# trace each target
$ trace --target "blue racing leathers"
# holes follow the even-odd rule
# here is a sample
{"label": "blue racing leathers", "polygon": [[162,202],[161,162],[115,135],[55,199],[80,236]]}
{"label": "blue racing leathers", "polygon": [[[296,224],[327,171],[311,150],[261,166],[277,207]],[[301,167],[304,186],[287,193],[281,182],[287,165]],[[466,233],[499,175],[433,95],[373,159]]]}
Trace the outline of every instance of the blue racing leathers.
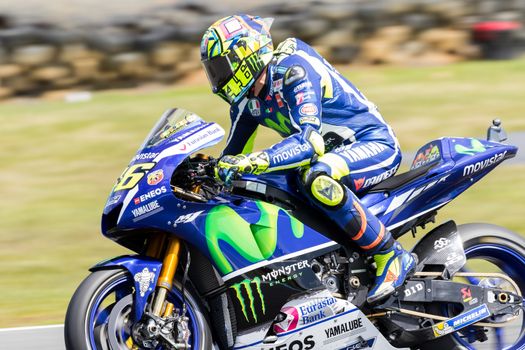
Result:
{"label": "blue racing leathers", "polygon": [[275,52],[274,59],[268,66],[265,88],[256,96],[249,94],[230,108],[232,126],[223,155],[232,155],[250,152],[258,125],[270,127],[284,137],[282,141],[263,151],[268,157],[269,165],[265,171],[271,171],[303,167],[302,182],[313,204],[323,211],[345,230],[360,247],[373,253],[392,246],[390,234],[379,220],[361,205],[355,193],[365,190],[394,174],[402,159],[397,139],[376,108],[357,88],[339,73],[311,47],[300,40],[291,38],[281,43]]}

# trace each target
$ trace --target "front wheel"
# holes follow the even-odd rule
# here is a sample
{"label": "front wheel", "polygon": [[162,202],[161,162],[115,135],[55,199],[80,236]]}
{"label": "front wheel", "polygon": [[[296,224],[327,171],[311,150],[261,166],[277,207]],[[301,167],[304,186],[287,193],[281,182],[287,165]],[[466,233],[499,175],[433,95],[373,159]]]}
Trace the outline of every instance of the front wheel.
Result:
{"label": "front wheel", "polygon": [[[132,277],[126,270],[100,270],[92,273],[82,282],[71,299],[66,315],[65,324],[65,336],[66,350],[108,350],[137,349],[132,340],[133,316],[132,317],[134,285]],[[212,347],[211,332],[200,305],[189,289],[185,289],[184,297],[187,308],[188,326],[191,333],[189,341],[191,349],[206,350]],[[183,299],[180,285],[176,281],[167,298],[177,308],[182,309]],[[154,349],[170,350],[169,347],[158,346]]]}

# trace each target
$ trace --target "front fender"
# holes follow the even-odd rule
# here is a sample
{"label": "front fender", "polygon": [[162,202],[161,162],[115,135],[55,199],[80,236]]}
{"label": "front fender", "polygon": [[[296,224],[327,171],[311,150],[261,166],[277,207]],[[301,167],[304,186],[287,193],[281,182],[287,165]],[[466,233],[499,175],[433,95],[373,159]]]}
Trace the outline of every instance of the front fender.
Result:
{"label": "front fender", "polygon": [[438,271],[446,273],[450,276],[456,273],[463,267],[466,262],[466,258],[463,247],[461,237],[458,233],[458,229],[454,221],[448,221],[435,228],[422,238],[414,247],[413,252],[418,256],[419,262],[417,267],[417,271]]}
{"label": "front fender", "polygon": [[108,269],[126,269],[133,277],[135,290],[134,297],[134,308],[135,320],[140,320],[144,311],[149,297],[155,289],[158,280],[162,265],[161,261],[151,258],[139,255],[125,255],[103,261],[90,268],[90,271],[94,271]]}

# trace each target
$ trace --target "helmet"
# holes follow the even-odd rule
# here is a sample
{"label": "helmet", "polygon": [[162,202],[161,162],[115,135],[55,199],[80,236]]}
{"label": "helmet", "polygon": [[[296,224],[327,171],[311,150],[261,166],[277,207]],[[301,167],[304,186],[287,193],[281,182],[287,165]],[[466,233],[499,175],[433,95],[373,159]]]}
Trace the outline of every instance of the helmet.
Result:
{"label": "helmet", "polygon": [[263,19],[257,16],[241,15],[236,15],[223,18],[211,25],[203,36],[200,47],[201,59],[213,92],[231,104],[239,101],[248,91],[273,57],[273,45],[269,29],[273,19]]}

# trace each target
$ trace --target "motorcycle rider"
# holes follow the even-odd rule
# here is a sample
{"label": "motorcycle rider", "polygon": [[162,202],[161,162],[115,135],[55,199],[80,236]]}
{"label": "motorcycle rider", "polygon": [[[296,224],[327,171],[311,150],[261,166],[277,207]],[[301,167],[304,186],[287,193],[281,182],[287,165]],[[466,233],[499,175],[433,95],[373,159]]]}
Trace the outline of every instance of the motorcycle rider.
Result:
{"label": "motorcycle rider", "polygon": [[[217,165],[217,176],[228,183],[236,173],[258,174],[302,167],[300,181],[312,204],[339,225],[352,241],[374,258],[377,268],[375,283],[367,297],[368,303],[375,303],[392,294],[415,268],[415,258],[401,246],[379,220],[361,203],[356,195],[395,173],[401,161],[401,154],[398,142],[392,130],[379,113],[376,106],[366,99],[360,91],[340,74],[310,46],[296,38],[285,39],[274,51],[269,29],[273,20],[247,15],[236,15],[223,18],[212,24],[204,34],[201,44],[201,60],[213,91],[231,105],[230,113],[232,125],[223,154]],[[262,151],[252,152],[254,138],[259,124],[272,128],[285,139]]]}

